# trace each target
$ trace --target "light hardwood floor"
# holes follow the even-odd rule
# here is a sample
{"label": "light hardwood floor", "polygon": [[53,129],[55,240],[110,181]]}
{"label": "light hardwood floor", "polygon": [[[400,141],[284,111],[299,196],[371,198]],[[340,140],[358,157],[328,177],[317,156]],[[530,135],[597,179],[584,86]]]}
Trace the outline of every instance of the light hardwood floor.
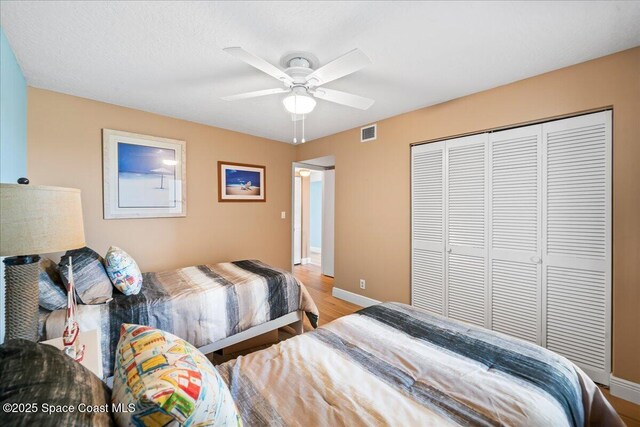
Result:
{"label": "light hardwood floor", "polygon": [[[333,278],[321,275],[320,267],[310,264],[294,266],[294,275],[305,285],[316,304],[320,313],[319,325],[323,325],[340,317],[350,314],[362,308],[332,296]],[[640,406],[610,395],[607,388],[601,387],[604,394],[621,416],[628,427],[640,427]],[[219,363],[223,361],[267,347],[272,344],[266,344],[238,352],[214,356],[214,363]],[[289,339],[292,335],[289,330],[282,329],[279,332],[279,340]],[[311,330],[312,328],[307,319],[305,319],[305,330]]]}
{"label": "light hardwood floor", "polygon": [[640,427],[640,406],[625,400],[610,395],[609,389],[604,387],[600,387],[603,392],[605,396],[616,410],[628,427]]}
{"label": "light hardwood floor", "polygon": [[[321,274],[320,267],[312,264],[305,265],[299,265],[294,267],[294,274],[306,287],[317,306],[320,313],[319,325],[325,324],[338,318],[352,313],[363,308],[332,296],[333,282],[333,278]],[[312,329],[307,319],[305,322],[305,329]]]}

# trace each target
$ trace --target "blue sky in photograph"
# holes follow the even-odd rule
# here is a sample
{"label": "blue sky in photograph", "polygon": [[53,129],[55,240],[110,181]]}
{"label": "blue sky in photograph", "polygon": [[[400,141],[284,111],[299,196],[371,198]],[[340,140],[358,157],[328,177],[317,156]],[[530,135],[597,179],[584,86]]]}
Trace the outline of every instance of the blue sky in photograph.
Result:
{"label": "blue sky in photograph", "polygon": [[118,173],[141,173],[143,174],[156,173],[151,170],[162,168],[173,173],[175,166],[163,164],[163,160],[175,160],[175,150],[167,149],[118,142]]}
{"label": "blue sky in photograph", "polygon": [[261,187],[260,180],[260,173],[253,171],[238,170],[232,169],[225,169],[225,179],[227,185],[234,185],[246,183],[251,180],[252,186],[257,187]]}

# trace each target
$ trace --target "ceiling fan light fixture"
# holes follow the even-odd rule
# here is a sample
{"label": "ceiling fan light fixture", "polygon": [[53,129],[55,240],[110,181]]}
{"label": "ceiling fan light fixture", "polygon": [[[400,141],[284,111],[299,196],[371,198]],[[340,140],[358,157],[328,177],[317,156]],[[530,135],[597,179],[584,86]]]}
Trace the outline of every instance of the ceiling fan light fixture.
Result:
{"label": "ceiling fan light fixture", "polygon": [[293,114],[302,115],[311,113],[314,109],[316,105],[316,101],[311,97],[307,95],[295,94],[290,94],[284,98],[282,102],[284,106],[287,111]]}

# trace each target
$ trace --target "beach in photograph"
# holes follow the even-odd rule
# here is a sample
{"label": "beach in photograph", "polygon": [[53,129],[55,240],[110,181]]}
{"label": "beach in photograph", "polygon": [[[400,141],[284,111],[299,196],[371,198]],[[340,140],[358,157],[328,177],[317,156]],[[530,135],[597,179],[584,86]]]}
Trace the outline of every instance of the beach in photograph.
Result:
{"label": "beach in photograph", "polygon": [[[118,198],[119,207],[176,207],[175,192],[175,183],[173,175],[163,178],[159,175],[155,174],[123,173],[119,173]],[[161,180],[163,180],[162,185],[161,189]]]}
{"label": "beach in photograph", "polygon": [[260,187],[251,186],[250,188],[242,189],[242,186],[238,184],[232,185],[226,185],[226,195],[234,195],[238,196],[247,195],[260,196]]}
{"label": "beach in photograph", "polygon": [[239,196],[261,196],[261,176],[260,172],[252,170],[227,168],[224,172],[225,173],[226,195]]}

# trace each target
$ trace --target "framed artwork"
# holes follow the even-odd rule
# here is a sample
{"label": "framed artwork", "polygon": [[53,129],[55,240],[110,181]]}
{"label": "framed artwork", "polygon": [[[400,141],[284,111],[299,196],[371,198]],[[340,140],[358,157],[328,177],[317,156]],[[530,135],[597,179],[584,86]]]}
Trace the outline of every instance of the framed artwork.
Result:
{"label": "framed artwork", "polygon": [[218,161],[218,181],[219,185],[218,198],[219,202],[266,202],[266,166]]}
{"label": "framed artwork", "polygon": [[186,217],[186,142],[182,141],[107,129],[103,129],[103,175],[104,219],[167,217]]}

